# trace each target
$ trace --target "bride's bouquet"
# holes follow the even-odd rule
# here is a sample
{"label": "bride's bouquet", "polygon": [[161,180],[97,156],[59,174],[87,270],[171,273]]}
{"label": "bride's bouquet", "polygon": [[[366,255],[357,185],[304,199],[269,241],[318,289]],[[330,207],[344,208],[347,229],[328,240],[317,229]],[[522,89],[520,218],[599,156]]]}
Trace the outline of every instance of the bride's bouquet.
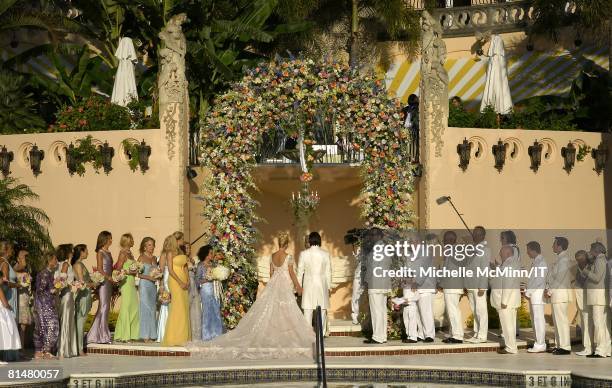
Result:
{"label": "bride's bouquet", "polygon": [[143,272],[144,268],[144,264],[138,261],[134,261],[133,264],[132,262],[128,268],[128,271],[132,274],[138,274]]}
{"label": "bride's bouquet", "polygon": [[76,280],[74,281],[73,281],[71,285],[72,287],[72,291],[76,293],[86,288],[86,284],[82,281]]}
{"label": "bride's bouquet", "polygon": [[153,267],[149,273],[149,276],[154,279],[161,279],[163,275],[162,274],[161,270],[158,267]]}
{"label": "bride's bouquet", "polygon": [[31,275],[28,273],[24,273],[18,277],[19,285],[24,288],[29,288],[31,284],[32,280]]}
{"label": "bride's bouquet", "polygon": [[171,295],[169,291],[164,289],[160,291],[159,298],[159,302],[163,305],[168,305],[171,301]]}
{"label": "bride's bouquet", "polygon": [[105,282],[106,279],[104,275],[98,271],[93,271],[91,275],[90,276],[91,280],[95,285],[96,287],[101,285],[101,284]]}
{"label": "bride's bouquet", "polygon": [[230,273],[230,269],[222,265],[218,265],[212,269],[212,280],[223,281],[229,278]]}
{"label": "bride's bouquet", "polygon": [[112,273],[112,278],[113,282],[118,283],[119,283],[125,279],[126,278],[126,274],[125,270],[121,269],[123,270],[113,270]]}
{"label": "bride's bouquet", "polygon": [[67,287],[68,286],[67,275],[63,273],[59,275],[54,279],[54,281],[53,286],[56,291],[60,291]]}

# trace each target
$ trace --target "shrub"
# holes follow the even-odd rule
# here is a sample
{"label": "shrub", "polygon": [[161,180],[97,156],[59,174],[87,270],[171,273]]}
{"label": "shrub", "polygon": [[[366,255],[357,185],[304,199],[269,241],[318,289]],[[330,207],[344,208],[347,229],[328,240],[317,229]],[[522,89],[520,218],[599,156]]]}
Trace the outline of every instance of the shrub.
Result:
{"label": "shrub", "polygon": [[130,114],[127,108],[111,103],[110,100],[96,95],[79,101],[74,105],[63,105],[58,114],[56,122],[50,129],[61,132],[68,131],[89,131],[112,130],[125,130],[130,129]]}

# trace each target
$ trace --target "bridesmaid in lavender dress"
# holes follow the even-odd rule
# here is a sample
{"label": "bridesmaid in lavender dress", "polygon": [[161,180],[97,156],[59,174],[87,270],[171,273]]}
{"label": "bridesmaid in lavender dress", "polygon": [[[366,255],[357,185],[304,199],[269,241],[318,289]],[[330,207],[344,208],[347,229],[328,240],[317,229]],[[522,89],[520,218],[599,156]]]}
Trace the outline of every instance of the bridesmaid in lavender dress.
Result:
{"label": "bridesmaid in lavender dress", "polygon": [[93,323],[87,337],[87,343],[107,344],[111,343],[111,335],[108,325],[108,321],[112,292],[112,272],[113,262],[111,254],[108,249],[112,243],[112,234],[107,231],[101,231],[98,237],[96,246],[97,258],[97,270],[105,276],[106,280],[99,288],[99,306]]}
{"label": "bridesmaid in lavender dress", "polygon": [[45,258],[46,268],[39,272],[36,278],[36,285],[34,309],[35,327],[33,339],[35,350],[34,358],[55,359],[52,353],[57,346],[59,331],[59,320],[56,308],[56,291],[54,287],[54,273],[58,265],[58,262],[55,253],[46,253]]}

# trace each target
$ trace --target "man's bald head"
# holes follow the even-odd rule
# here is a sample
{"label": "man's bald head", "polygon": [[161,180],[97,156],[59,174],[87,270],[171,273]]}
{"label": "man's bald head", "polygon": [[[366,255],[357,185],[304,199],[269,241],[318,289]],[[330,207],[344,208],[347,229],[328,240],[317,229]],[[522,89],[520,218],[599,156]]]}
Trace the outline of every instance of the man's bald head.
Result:
{"label": "man's bald head", "polygon": [[514,251],[512,247],[507,245],[504,245],[500,250],[500,256],[503,262],[514,255]]}

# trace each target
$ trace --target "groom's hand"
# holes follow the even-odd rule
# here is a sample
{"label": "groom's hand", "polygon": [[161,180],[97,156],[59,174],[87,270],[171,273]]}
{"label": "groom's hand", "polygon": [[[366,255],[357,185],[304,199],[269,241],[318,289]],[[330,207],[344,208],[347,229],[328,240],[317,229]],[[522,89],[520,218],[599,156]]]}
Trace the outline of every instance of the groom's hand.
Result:
{"label": "groom's hand", "polygon": [[298,286],[297,291],[296,289],[298,295],[300,295],[301,296],[303,292],[303,288],[300,286]]}

